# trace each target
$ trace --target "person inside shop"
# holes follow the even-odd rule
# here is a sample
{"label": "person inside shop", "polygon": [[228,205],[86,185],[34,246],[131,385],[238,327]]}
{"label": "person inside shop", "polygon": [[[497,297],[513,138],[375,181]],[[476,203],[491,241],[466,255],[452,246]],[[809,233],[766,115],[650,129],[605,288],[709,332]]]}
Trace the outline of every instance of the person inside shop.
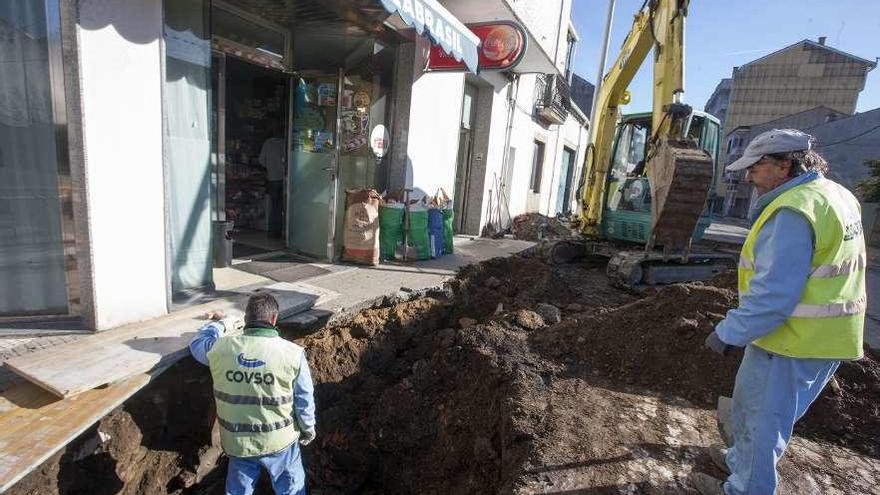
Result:
{"label": "person inside shop", "polygon": [[269,127],[270,136],[264,141],[258,160],[260,164],[267,169],[267,190],[271,202],[268,223],[268,236],[275,238],[282,238],[282,217],[284,182],[284,177],[286,161],[283,134],[283,127],[279,121],[273,121]]}

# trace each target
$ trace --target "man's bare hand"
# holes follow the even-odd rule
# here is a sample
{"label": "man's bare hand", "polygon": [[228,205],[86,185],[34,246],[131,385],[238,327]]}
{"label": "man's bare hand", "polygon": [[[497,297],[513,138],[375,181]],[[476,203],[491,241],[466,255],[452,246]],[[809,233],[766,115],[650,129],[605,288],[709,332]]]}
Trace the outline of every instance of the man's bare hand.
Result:
{"label": "man's bare hand", "polygon": [[223,319],[226,316],[224,312],[220,310],[213,310],[215,311],[210,311],[206,313],[205,318],[210,320],[219,321]]}

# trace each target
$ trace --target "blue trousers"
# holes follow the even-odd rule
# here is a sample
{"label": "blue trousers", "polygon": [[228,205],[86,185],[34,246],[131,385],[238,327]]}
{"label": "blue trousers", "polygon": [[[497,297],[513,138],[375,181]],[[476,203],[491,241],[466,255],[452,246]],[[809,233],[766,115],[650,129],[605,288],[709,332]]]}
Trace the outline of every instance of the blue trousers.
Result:
{"label": "blue trousers", "polygon": [[284,182],[281,180],[268,181],[268,191],[270,198],[270,209],[268,221],[268,233],[273,236],[280,237],[283,229],[283,218],[282,213],[284,206],[283,202],[284,196]]}
{"label": "blue trousers", "polygon": [[305,495],[305,475],[298,443],[294,442],[291,446],[276,453],[257,457],[242,458],[230,456],[226,484],[226,495],[252,495],[263,468],[268,471],[275,495]]}
{"label": "blue trousers", "polygon": [[734,442],[727,455],[726,462],[732,473],[723,485],[726,495],[769,495],[774,493],[778,482],[776,467],[789,442],[795,422],[800,419],[825,386],[839,366],[839,361],[814,359],[798,359],[771,354],[750,344],[746,349],[736,377],[732,401],[731,418],[731,428]]}

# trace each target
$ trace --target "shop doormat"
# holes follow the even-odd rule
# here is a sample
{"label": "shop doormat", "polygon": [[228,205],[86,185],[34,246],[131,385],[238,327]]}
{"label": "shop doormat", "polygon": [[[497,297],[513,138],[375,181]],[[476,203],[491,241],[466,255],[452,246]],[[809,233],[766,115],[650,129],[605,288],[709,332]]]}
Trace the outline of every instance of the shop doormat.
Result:
{"label": "shop doormat", "polygon": [[268,272],[262,275],[280,282],[294,282],[303,280],[330,273],[331,271],[315,266],[306,264],[302,264]]}
{"label": "shop doormat", "polygon": [[308,263],[304,258],[292,253],[282,253],[275,256],[250,262],[233,265],[233,268],[265,277],[282,282],[294,282],[330,273],[331,271]]}
{"label": "shop doormat", "polygon": [[233,245],[233,258],[241,259],[242,258],[247,258],[255,255],[264,254],[271,251],[265,249],[240,243],[236,241]]}

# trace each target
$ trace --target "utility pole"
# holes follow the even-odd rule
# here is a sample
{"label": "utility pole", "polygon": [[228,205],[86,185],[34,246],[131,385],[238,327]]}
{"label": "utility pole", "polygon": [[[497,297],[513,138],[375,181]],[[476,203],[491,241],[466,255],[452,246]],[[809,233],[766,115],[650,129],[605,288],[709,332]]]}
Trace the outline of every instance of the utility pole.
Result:
{"label": "utility pole", "polygon": [[615,0],[608,0],[607,16],[604,31],[604,37],[599,58],[597,74],[591,106],[590,122],[587,143],[591,143],[594,135],[594,124],[596,113],[596,106],[597,96],[599,93],[604,75],[608,48],[610,43],[610,32],[612,24],[615,4]]}

